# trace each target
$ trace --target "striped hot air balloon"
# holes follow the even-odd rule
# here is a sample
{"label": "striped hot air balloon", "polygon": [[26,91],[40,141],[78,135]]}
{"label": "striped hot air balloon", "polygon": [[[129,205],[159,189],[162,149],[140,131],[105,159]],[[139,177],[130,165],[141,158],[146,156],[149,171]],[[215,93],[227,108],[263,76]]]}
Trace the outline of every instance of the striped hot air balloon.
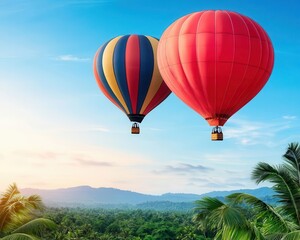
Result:
{"label": "striped hot air balloon", "polygon": [[156,54],[158,43],[157,39],[149,36],[139,35],[126,35],[116,37],[102,45],[96,53],[94,60],[94,74],[97,82],[100,89],[106,97],[127,115],[130,121],[134,122],[132,128],[132,134],[139,134],[139,128],[138,123],[141,123],[145,116],[165,99],[171,92],[163,80],[159,72],[156,58]]}

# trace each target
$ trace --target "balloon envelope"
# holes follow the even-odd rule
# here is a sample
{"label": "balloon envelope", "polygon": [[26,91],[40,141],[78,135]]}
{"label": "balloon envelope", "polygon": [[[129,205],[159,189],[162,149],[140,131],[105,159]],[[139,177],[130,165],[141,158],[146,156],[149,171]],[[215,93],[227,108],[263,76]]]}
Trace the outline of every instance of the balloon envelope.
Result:
{"label": "balloon envelope", "polygon": [[102,45],[97,52],[94,59],[94,74],[99,87],[106,97],[125,113],[131,121],[137,122],[141,122],[145,116],[165,99],[171,92],[167,86],[163,81],[159,72],[157,64],[156,56],[158,40],[150,36],[138,35],[128,35],[117,37]]}
{"label": "balloon envelope", "polygon": [[159,69],[164,80],[168,86],[180,99],[206,119],[211,126],[223,126],[228,119],[236,112],[251,100],[262,88],[266,83],[271,73],[274,62],[274,53],[272,44],[267,34],[259,24],[247,17],[234,12],[216,10],[218,11],[203,11],[190,14],[179,19],[166,29],[161,38],[158,48],[158,63]]}

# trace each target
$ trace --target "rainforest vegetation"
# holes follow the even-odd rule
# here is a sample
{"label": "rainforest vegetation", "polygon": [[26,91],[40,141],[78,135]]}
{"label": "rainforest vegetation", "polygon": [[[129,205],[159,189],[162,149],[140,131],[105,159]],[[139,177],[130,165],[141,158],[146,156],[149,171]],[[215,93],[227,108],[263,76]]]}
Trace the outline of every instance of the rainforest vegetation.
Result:
{"label": "rainforest vegetation", "polygon": [[199,230],[192,220],[193,213],[171,212],[164,212],[149,210],[115,210],[93,209],[69,209],[63,208],[55,209],[53,208],[48,210],[45,216],[56,222],[58,226],[56,230],[49,233],[46,239],[49,240],[55,239],[59,240],[68,239],[68,240],[75,239],[85,240],[92,239],[99,240],[143,240],[172,240],[170,239],[194,240],[203,239]]}
{"label": "rainforest vegetation", "polygon": [[143,210],[108,210],[97,208],[93,209],[73,208],[45,208],[39,196],[34,195],[27,197],[21,195],[15,184],[11,185],[2,195],[0,202],[0,239],[9,240],[36,240],[40,239],[51,240],[161,240],[293,240],[300,240],[300,144],[291,142],[283,156],[283,163],[278,165],[271,165],[265,162],[259,162],[252,171],[251,177],[258,184],[264,182],[271,182],[278,204],[270,204],[249,194],[241,193],[234,193],[221,200],[217,198],[206,197],[196,201],[194,211],[165,211]]}

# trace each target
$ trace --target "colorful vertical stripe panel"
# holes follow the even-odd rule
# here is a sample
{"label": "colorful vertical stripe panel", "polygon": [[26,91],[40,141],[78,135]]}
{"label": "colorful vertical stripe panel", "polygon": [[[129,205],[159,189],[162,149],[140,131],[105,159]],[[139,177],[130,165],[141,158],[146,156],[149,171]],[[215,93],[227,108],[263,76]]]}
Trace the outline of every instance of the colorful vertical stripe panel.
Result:
{"label": "colorful vertical stripe panel", "polygon": [[100,89],[107,98],[121,109],[128,116],[131,121],[141,122],[146,114],[147,114],[163,101],[171,92],[163,80],[159,72],[157,64],[156,55],[158,43],[157,39],[149,36],[139,35],[127,35],[117,37],[109,41],[100,47],[95,56],[94,61],[94,72],[96,80]]}

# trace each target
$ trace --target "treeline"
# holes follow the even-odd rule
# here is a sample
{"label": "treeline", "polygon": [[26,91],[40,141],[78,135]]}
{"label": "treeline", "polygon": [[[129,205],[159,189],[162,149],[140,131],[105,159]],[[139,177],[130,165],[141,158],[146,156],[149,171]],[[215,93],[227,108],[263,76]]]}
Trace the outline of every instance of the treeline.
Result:
{"label": "treeline", "polygon": [[62,208],[66,207],[71,208],[83,208],[104,209],[111,210],[115,209],[130,210],[149,210],[166,211],[170,211],[185,212],[192,211],[195,207],[195,203],[193,202],[181,202],[159,201],[154,201],[152,202],[148,202],[140,203],[135,205],[129,204],[103,204],[99,203],[91,204],[86,204],[71,203],[73,204],[67,203],[57,203],[53,204],[53,203],[47,206],[54,208]]}
{"label": "treeline", "polygon": [[193,212],[165,212],[149,210],[118,210],[94,209],[50,208],[45,212],[45,217],[53,220],[57,225],[56,230],[47,233],[44,237],[45,240],[80,240],[136,240],[200,240],[205,239],[192,220]]}

